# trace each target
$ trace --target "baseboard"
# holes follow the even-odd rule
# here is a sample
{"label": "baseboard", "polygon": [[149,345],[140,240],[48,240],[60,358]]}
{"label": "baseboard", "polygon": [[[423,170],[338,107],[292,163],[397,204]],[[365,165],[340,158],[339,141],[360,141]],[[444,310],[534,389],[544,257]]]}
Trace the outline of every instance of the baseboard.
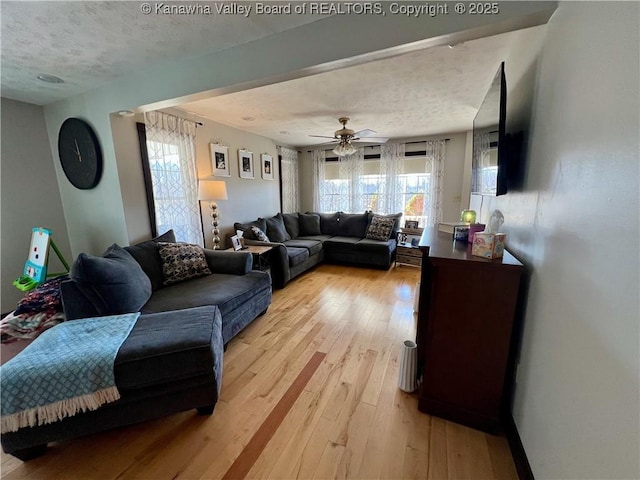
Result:
{"label": "baseboard", "polygon": [[505,419],[504,424],[505,433],[509,444],[512,455],[518,475],[519,480],[535,480],[532,470],[525,451],[518,431],[512,415],[508,414]]}

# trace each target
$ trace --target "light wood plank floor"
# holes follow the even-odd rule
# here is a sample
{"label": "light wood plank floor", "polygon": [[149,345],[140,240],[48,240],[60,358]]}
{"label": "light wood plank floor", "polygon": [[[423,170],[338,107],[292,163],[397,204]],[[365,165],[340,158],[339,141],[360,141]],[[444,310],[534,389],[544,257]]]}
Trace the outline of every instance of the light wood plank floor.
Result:
{"label": "light wood plank floor", "polygon": [[[222,479],[232,465],[242,464],[258,435],[263,435],[265,419],[280,415],[267,443],[255,454],[246,479],[332,478],[517,479],[506,438],[493,436],[418,412],[416,394],[405,394],[396,387],[402,341],[415,337],[414,293],[420,270],[404,266],[387,271],[323,265],[291,282],[285,289],[274,292],[272,307],[231,342],[225,355],[222,394],[212,417],[201,417],[191,411],[66,442],[51,444],[46,455],[25,464],[2,453],[2,479]],[[294,383],[300,387],[282,415],[278,414]],[[302,370],[314,373],[300,384]]]}

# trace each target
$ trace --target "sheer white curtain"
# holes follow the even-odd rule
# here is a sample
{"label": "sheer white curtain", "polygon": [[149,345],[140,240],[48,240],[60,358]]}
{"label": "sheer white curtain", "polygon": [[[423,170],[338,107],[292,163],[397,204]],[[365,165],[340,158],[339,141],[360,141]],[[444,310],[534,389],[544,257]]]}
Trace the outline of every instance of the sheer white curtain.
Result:
{"label": "sheer white curtain", "polygon": [[347,211],[350,213],[358,213],[363,212],[366,208],[364,194],[364,183],[362,180],[364,173],[364,148],[358,148],[354,154],[347,156],[339,157],[339,175],[340,179],[347,179]]}
{"label": "sheer white curtain", "polygon": [[282,213],[293,213],[299,211],[299,178],[298,151],[283,147],[277,147],[281,158],[281,167],[282,197]]}
{"label": "sheer white curtain", "polygon": [[198,181],[195,156],[195,123],[163,112],[154,111],[145,113],[147,146],[152,183],[157,231],[159,235],[172,228],[178,240],[203,246],[203,232],[197,195],[198,189]]}
{"label": "sheer white curtain", "polygon": [[313,210],[317,212],[323,212],[323,202],[326,193],[325,176],[325,150],[312,150],[313,176],[313,186],[314,190],[313,195]]}
{"label": "sheer white curtain", "polygon": [[382,177],[381,190],[378,196],[378,208],[381,213],[391,214],[404,211],[404,194],[401,176],[404,172],[405,148],[405,143],[389,143],[381,145],[380,164],[380,173]]}
{"label": "sheer white curtain", "polygon": [[472,192],[479,192],[482,186],[489,191],[484,191],[481,193],[489,193],[492,187],[496,188],[494,182],[482,182],[480,177],[483,176],[487,168],[491,167],[490,151],[491,145],[491,133],[481,133],[474,135],[473,141],[473,159],[477,161],[477,168],[474,169],[472,173]]}
{"label": "sheer white curtain", "polygon": [[426,150],[425,173],[430,175],[429,189],[423,197],[423,213],[427,218],[427,226],[436,226],[438,222],[442,222],[442,203],[444,164],[446,140],[430,140],[426,142]]}

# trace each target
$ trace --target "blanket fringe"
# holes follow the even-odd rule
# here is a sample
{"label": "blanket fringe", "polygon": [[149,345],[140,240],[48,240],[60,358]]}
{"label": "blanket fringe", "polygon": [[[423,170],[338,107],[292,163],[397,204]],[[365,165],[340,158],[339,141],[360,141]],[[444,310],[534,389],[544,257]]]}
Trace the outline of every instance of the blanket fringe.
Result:
{"label": "blanket fringe", "polygon": [[117,387],[113,386],[105,389],[99,390],[90,394],[67,399],[50,404],[33,408],[15,413],[10,415],[2,416],[0,420],[0,433],[14,432],[25,427],[33,427],[53,423],[81,412],[92,411],[97,409],[104,404],[114,402],[120,399],[120,395]]}

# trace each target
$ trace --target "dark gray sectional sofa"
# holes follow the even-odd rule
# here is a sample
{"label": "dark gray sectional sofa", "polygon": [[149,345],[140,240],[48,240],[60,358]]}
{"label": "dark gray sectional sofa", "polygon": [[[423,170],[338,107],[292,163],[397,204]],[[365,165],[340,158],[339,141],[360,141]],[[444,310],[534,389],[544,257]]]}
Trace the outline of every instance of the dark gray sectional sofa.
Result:
{"label": "dark gray sectional sofa", "polygon": [[76,319],[140,311],[141,315],[116,356],[114,368],[116,385],[121,395],[120,400],[51,424],[23,428],[3,434],[1,440],[4,451],[26,461],[45,452],[47,443],[143,421],[190,409],[197,409],[200,414],[211,414],[217,401],[221,385],[224,346],[242,329],[267,310],[272,298],[271,281],[268,273],[252,270],[252,256],[248,253],[204,250],[206,262],[211,274],[178,282],[167,286],[163,285],[163,266],[157,247],[158,242],[176,242],[172,230],[159,238],[123,249],[111,247],[102,257],[79,256],[72,269],[72,279],[62,283],[62,298],[67,321]]}
{"label": "dark gray sectional sofa", "polygon": [[[314,213],[316,212],[278,214],[269,218],[260,218],[250,223],[234,223],[234,229],[243,231],[246,245],[268,245],[274,247],[270,258],[273,287],[282,288],[292,279],[323,261],[338,264],[348,264],[385,269],[389,269],[395,259],[396,249],[396,237],[402,214],[380,215],[368,211],[361,214],[350,214],[342,212],[330,213]],[[393,226],[384,240],[368,238],[374,216],[393,219]],[[256,227],[266,234],[269,241],[259,240],[252,227]]]}

